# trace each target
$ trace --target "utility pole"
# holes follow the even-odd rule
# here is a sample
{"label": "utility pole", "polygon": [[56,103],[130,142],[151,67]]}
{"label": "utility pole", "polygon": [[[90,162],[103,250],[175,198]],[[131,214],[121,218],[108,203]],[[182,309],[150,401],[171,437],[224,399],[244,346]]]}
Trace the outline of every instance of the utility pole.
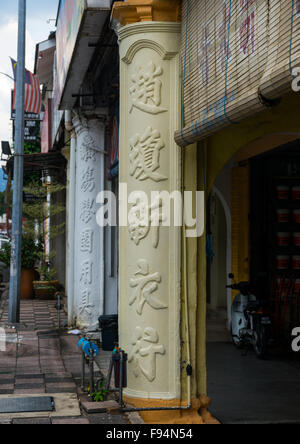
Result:
{"label": "utility pole", "polygon": [[16,94],[15,148],[14,159],[14,178],[13,201],[12,227],[11,248],[10,288],[9,297],[9,323],[15,324],[20,322],[20,293],[21,271],[21,256],[22,234],[22,215],[23,193],[24,135],[24,113],[25,91],[25,51],[26,29],[26,0],[19,0],[18,5],[18,48]]}

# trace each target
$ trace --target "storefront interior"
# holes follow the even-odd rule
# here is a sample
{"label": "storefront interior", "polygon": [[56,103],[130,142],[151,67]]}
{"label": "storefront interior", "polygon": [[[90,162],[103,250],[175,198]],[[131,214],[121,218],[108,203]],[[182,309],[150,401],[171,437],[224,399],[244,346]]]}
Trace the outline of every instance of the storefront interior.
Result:
{"label": "storefront interior", "polygon": [[[212,412],[223,423],[272,423],[280,420],[286,423],[297,423],[300,413],[299,392],[300,356],[292,351],[292,330],[300,324],[300,140],[279,147],[237,164],[234,160],[227,165],[216,181],[208,201],[207,214],[208,247],[207,252],[207,346],[208,394],[213,399]],[[252,349],[238,350],[232,342],[230,327],[231,321],[230,313],[232,300],[237,293],[227,291],[225,286],[231,282],[228,276],[228,270],[234,272],[236,281],[250,281],[255,295],[261,301],[265,311],[272,320],[268,354],[265,360],[259,360]],[[282,410],[286,413],[283,421]]]}
{"label": "storefront interior", "polygon": [[293,328],[299,326],[300,318],[299,313],[300,291],[300,150],[300,140],[291,144],[283,146],[261,156],[255,158],[250,161],[250,270],[251,281],[256,285],[256,291],[260,299],[265,300],[274,322],[274,333],[277,339],[283,336],[289,342]]}

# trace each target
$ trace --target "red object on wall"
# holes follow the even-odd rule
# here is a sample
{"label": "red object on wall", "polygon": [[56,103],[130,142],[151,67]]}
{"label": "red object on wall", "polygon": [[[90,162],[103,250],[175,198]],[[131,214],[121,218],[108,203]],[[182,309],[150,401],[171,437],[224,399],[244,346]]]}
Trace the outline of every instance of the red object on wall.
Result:
{"label": "red object on wall", "polygon": [[43,153],[47,153],[51,150],[52,144],[52,99],[48,99],[46,106],[45,112],[41,127],[41,152]]}

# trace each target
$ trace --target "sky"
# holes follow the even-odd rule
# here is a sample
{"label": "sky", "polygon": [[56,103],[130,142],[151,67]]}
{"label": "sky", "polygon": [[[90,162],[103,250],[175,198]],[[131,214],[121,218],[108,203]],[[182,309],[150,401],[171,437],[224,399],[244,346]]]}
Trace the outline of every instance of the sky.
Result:
{"label": "sky", "polygon": [[[51,31],[55,30],[55,21],[57,13],[58,4],[58,0],[27,0],[27,16],[26,55],[26,68],[32,71],[34,67],[35,49],[36,44],[47,39]],[[18,0],[0,0],[1,9],[0,22],[0,71],[12,76],[12,69],[9,56],[17,60]],[[11,141],[12,133],[12,125],[10,119],[10,112],[11,90],[13,87],[13,82],[6,77],[0,74],[0,141]],[[46,23],[51,19],[50,23]]]}

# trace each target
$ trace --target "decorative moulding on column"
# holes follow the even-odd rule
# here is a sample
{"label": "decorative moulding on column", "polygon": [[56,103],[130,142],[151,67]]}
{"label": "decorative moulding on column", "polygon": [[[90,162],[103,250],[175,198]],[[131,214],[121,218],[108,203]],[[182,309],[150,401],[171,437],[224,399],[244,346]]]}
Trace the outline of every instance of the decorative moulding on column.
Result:
{"label": "decorative moulding on column", "polygon": [[103,108],[103,109],[96,110],[88,112],[89,111],[82,112],[79,110],[75,112],[75,116],[73,119],[73,123],[76,134],[79,135],[83,132],[93,128],[97,128],[99,122],[100,122],[106,125],[108,121],[107,119],[108,113],[107,109]]}
{"label": "decorative moulding on column", "polygon": [[[151,49],[159,54],[163,60],[170,60],[174,58],[178,52],[176,46],[178,38],[178,33],[180,33],[181,27],[180,23],[159,22],[155,23],[135,23],[130,26],[123,27],[119,31],[119,39],[122,41],[137,35],[140,37],[135,42],[129,45],[125,55],[122,57],[122,61],[129,65],[133,62],[135,56],[140,50]],[[155,33],[163,34],[161,33],[176,34],[174,41],[176,44],[167,48],[162,44],[153,40],[153,34]]]}
{"label": "decorative moulding on column", "polygon": [[181,0],[129,0],[126,2],[118,2],[114,3],[112,15],[122,26],[138,22],[151,22],[155,21],[164,22],[180,22]]}

